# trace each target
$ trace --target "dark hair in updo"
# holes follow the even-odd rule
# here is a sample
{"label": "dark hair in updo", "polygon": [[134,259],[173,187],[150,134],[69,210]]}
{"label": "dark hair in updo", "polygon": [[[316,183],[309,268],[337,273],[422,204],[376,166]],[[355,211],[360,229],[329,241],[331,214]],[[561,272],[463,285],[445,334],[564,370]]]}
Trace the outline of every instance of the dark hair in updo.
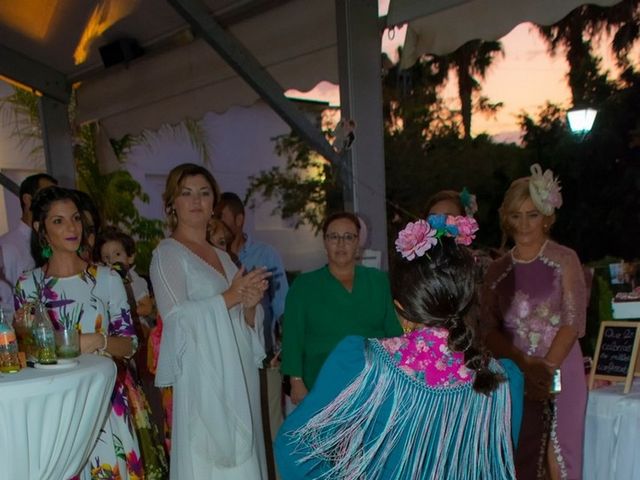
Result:
{"label": "dark hair in updo", "polygon": [[85,223],[86,222],[82,212],[81,204],[75,192],[69,189],[57,186],[50,186],[37,192],[32,201],[31,208],[33,223],[38,222],[38,229],[36,230],[32,224],[31,247],[31,252],[37,266],[41,268],[47,261],[42,255],[42,250],[48,243],[45,236],[46,232],[46,227],[45,222],[52,204],[58,201],[72,201],[81,214],[82,230],[81,248],[84,249],[90,248],[86,243]]}
{"label": "dark hair in updo", "polygon": [[473,387],[475,391],[487,394],[496,389],[504,377],[489,369],[490,357],[478,342],[473,328],[465,322],[465,317],[475,300],[474,260],[466,248],[455,243],[454,239],[444,237],[424,255],[411,260],[401,259],[396,262],[392,277],[392,286],[394,297],[403,307],[397,311],[406,319],[412,322],[432,327],[444,328],[449,331],[448,346],[450,350],[464,353],[465,365],[476,373]]}

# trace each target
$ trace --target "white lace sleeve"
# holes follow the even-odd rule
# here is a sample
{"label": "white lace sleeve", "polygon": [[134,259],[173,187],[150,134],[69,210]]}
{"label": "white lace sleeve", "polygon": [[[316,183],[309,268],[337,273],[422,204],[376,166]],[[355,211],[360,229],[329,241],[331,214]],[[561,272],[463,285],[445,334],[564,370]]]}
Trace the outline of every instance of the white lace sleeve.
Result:
{"label": "white lace sleeve", "polygon": [[159,313],[163,317],[167,316],[173,307],[187,299],[186,281],[185,274],[186,274],[182,256],[178,255],[169,248],[160,244],[154,252],[150,267],[150,278],[153,286],[155,299]]}
{"label": "white lace sleeve", "polygon": [[[240,323],[243,330],[245,330],[249,338],[250,345],[254,358],[254,362],[258,367],[262,367],[262,362],[265,356],[264,317],[264,310],[259,303],[255,308],[254,327],[249,327],[244,318],[244,309],[238,305]],[[226,275],[229,280],[233,279],[238,269],[226,252],[218,249],[217,251]]]}

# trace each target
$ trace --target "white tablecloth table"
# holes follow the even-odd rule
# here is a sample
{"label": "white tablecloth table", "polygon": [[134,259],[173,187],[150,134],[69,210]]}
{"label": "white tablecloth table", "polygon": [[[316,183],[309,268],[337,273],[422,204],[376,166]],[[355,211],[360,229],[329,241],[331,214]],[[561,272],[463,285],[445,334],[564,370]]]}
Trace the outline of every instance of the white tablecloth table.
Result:
{"label": "white tablecloth table", "polygon": [[635,379],[633,389],[627,395],[623,394],[624,384],[620,383],[590,391],[588,402],[585,427],[584,460],[584,480],[625,480],[640,479],[640,379]]}
{"label": "white tablecloth table", "polygon": [[3,374],[0,378],[0,478],[27,480],[65,480],[78,473],[88,459],[107,414],[116,374],[115,364],[109,359],[95,355],[84,355],[79,358],[79,365],[67,369],[45,370],[27,368],[15,374]]}

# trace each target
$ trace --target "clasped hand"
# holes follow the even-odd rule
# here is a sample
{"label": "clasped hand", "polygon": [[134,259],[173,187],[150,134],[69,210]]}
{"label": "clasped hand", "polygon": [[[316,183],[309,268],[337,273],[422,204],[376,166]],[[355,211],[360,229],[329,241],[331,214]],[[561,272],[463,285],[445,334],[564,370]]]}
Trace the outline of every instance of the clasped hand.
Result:
{"label": "clasped hand", "polygon": [[230,296],[231,305],[227,305],[230,307],[236,304],[240,303],[246,308],[253,308],[259,303],[268,287],[269,286],[268,279],[271,275],[271,272],[267,271],[266,267],[260,267],[246,273],[244,267],[241,267],[232,280],[231,285],[227,291]]}
{"label": "clasped hand", "polygon": [[557,367],[541,357],[529,356],[523,368],[523,372],[525,379],[525,393],[528,398],[535,401],[542,401],[552,397],[550,391],[554,372]]}

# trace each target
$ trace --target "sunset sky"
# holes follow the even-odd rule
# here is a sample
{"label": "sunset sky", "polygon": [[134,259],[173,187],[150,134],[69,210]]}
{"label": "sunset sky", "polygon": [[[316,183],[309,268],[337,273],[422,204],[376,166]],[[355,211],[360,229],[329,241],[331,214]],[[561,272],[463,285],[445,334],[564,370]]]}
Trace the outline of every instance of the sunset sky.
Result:
{"label": "sunset sky", "polygon": [[[501,39],[505,55],[495,61],[482,84],[482,93],[493,102],[503,102],[504,106],[495,118],[485,118],[477,113],[473,118],[472,128],[474,136],[485,131],[497,140],[516,141],[520,135],[516,116],[524,110],[533,116],[547,100],[570,109],[571,98],[566,79],[568,67],[562,53],[553,59],[547,52],[546,46],[532,24],[523,22]],[[337,86],[327,82],[323,82],[307,93],[291,91],[287,95],[328,101],[333,105],[339,105],[339,94]],[[404,29],[395,32],[394,39],[389,39],[387,34],[383,35],[382,51],[397,59],[396,48],[404,42]],[[451,103],[452,107],[458,108],[456,76],[452,75],[442,93],[443,97]],[[602,38],[598,43],[596,50],[604,59],[605,67],[615,72],[615,67],[607,52],[608,38]]]}

